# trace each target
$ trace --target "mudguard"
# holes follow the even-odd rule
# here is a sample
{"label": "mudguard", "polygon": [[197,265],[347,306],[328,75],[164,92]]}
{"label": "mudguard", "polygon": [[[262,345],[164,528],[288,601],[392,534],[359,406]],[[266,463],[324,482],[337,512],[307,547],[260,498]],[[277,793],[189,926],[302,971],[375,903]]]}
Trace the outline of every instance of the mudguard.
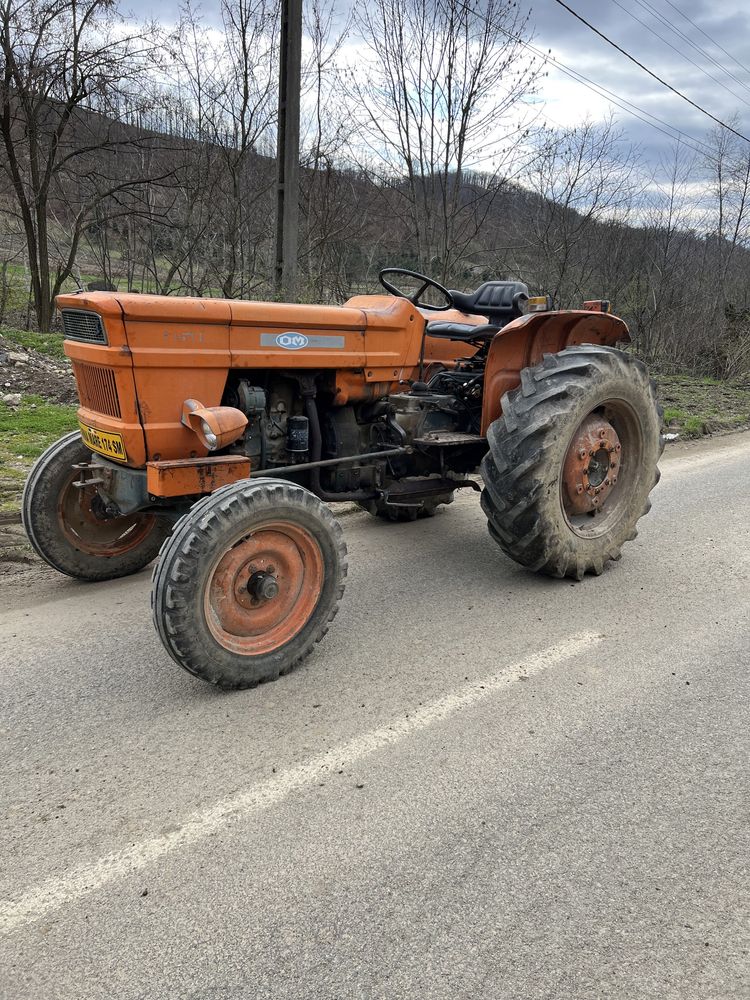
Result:
{"label": "mudguard", "polygon": [[521,369],[538,364],[545,354],[557,353],[569,345],[586,344],[613,346],[630,343],[628,327],[622,319],[609,314],[583,310],[563,310],[528,314],[511,321],[494,338],[490,346],[485,372],[481,432],[485,436],[490,424],[499,417],[502,411],[501,401],[504,394],[519,385]]}

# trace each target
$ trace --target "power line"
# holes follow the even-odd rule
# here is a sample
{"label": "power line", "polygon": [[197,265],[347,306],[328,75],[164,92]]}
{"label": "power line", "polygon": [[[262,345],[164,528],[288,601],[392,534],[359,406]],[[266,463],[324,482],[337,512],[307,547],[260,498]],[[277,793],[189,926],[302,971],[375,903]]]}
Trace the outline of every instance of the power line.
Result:
{"label": "power line", "polygon": [[750,144],[750,138],[732,127],[695,102],[655,73],[566,4],[563,0],[553,0],[559,5],[610,45],[663,86],[669,90],[722,127]]}
{"label": "power line", "polygon": [[679,14],[685,20],[692,25],[695,29],[712,43],[741,69],[745,72],[750,74],[750,69],[738,60],[725,49],[711,36],[692,20],[670,0],[665,0],[669,7]]}
{"label": "power line", "polygon": [[659,20],[659,22],[670,30],[702,56],[709,61],[723,73],[745,90],[750,94],[750,87],[736,76],[704,48],[696,43],[678,27],[671,22],[648,0],[636,0],[636,3]]}
{"label": "power line", "polygon": [[575,81],[616,106],[669,138],[674,140],[678,135],[681,141],[699,155],[711,155],[713,151],[710,146],[701,140],[683,131],[626,99],[561,62],[554,56],[547,56],[533,46],[528,46],[535,52],[543,58],[548,58],[559,69]]}
{"label": "power line", "polygon": [[[724,89],[736,99],[743,102],[746,106],[750,107],[750,105],[747,100],[736,93],[724,83],[714,76],[697,62],[662,35],[645,21],[629,10],[618,0],[611,0],[615,5],[671,49],[697,69],[716,84]],[[640,0],[635,1],[640,3]]]}
{"label": "power line", "polygon": [[[671,139],[680,137],[680,141],[698,155],[713,156],[714,150],[707,144],[612,91],[533,45],[522,38],[509,32],[498,25],[496,29],[513,41],[532,52],[544,61],[550,61],[565,74],[600,97]],[[459,0],[459,5],[488,24],[488,18]],[[494,159],[497,154],[493,154],[475,161],[471,166]]]}

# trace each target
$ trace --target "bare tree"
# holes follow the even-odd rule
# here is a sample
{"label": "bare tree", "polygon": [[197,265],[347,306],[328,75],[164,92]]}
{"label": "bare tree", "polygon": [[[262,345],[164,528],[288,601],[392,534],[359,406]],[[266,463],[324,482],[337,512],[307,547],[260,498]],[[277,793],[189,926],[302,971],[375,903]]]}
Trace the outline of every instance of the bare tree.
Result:
{"label": "bare tree", "polygon": [[270,246],[272,223],[269,198],[274,176],[270,158],[277,111],[277,62],[279,11],[278,0],[221,0],[220,9],[223,27],[221,35],[196,29],[196,12],[189,6],[184,6],[180,35],[191,39],[190,45],[180,44],[176,54],[189,105],[193,106],[196,140],[204,146],[203,178],[211,177],[209,209],[210,218],[204,214],[197,228],[218,243],[210,268],[224,297],[246,296],[266,277],[265,256]]}
{"label": "bare tree", "polygon": [[527,223],[533,249],[530,267],[536,285],[552,296],[556,304],[566,306],[579,303],[590,290],[601,263],[601,253],[610,251],[600,245],[601,226],[611,220],[621,225],[627,221],[640,180],[639,163],[630,145],[626,143],[612,118],[602,123],[585,122],[569,130],[554,130],[542,136],[539,148],[525,181],[536,196],[531,218]]}
{"label": "bare tree", "polygon": [[351,27],[352,15],[338,16],[335,0],[312,0],[304,12],[308,54],[303,66],[303,89],[301,133],[301,207],[300,262],[306,285],[305,295],[317,300],[344,297],[351,283],[350,265],[357,256],[357,248],[362,238],[370,206],[368,197],[369,187],[361,174],[346,169],[351,126],[340,71],[339,59]]}
{"label": "bare tree", "polygon": [[[409,225],[415,264],[447,278],[455,271],[483,225],[489,206],[507,175],[517,172],[523,151],[527,110],[520,101],[533,87],[540,67],[522,46],[529,22],[513,0],[489,0],[481,6],[457,0],[376,0],[356,8],[356,22],[366,55],[351,71],[350,95],[360,127],[357,139],[370,156],[381,163],[381,181],[390,192],[389,211]],[[467,183],[469,172],[480,170],[486,175],[480,188]]]}
{"label": "bare tree", "polygon": [[705,326],[706,301],[700,294],[699,261],[702,257],[700,242],[690,230],[699,224],[704,211],[692,194],[690,180],[696,169],[695,159],[679,141],[674,146],[670,157],[662,162],[650,182],[647,195],[635,228],[629,231],[630,255],[620,263],[620,270],[628,280],[622,304],[631,318],[635,346],[641,355],[651,359],[659,357],[677,361],[684,353],[685,342]]}
{"label": "bare tree", "polygon": [[708,138],[715,155],[706,158],[710,181],[710,205],[712,217],[707,236],[708,264],[714,280],[707,292],[713,305],[711,320],[713,328],[712,348],[717,372],[722,375],[746,375],[750,369],[750,297],[747,280],[747,253],[750,248],[750,153],[747,146],[726,130],[715,127]]}
{"label": "bare tree", "polygon": [[[50,327],[54,297],[72,272],[83,231],[102,204],[116,202],[118,194],[156,179],[129,168],[119,153],[147,142],[147,136],[124,129],[118,117],[124,96],[129,94],[133,104],[143,103],[144,83],[154,55],[153,34],[147,27],[125,32],[110,0],[0,0],[0,135],[6,153],[1,165],[10,182],[27,245],[33,303],[39,328],[46,331]],[[66,219],[60,228],[55,219]]]}

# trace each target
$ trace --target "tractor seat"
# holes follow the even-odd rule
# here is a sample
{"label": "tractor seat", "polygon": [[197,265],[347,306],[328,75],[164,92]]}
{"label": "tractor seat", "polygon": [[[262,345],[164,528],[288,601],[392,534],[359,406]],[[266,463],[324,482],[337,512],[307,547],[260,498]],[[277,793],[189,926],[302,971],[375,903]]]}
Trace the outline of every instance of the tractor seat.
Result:
{"label": "tractor seat", "polygon": [[522,315],[528,299],[528,288],[524,283],[515,281],[489,281],[484,283],[472,293],[467,293],[451,290],[455,307],[464,313],[486,316],[491,324],[501,326]]}
{"label": "tractor seat", "polygon": [[426,324],[425,331],[426,335],[437,338],[470,342],[473,341],[491,339],[501,328],[497,325],[489,324],[475,325],[449,321],[433,321]]}
{"label": "tractor seat", "polygon": [[513,319],[522,315],[528,298],[528,288],[524,283],[512,281],[490,281],[484,283],[472,293],[465,293],[453,290],[450,292],[456,309],[465,314],[471,314],[488,317],[489,323],[485,325],[474,325],[451,321],[434,321],[428,322],[425,333],[431,337],[464,341],[471,341],[491,339],[500,329]]}

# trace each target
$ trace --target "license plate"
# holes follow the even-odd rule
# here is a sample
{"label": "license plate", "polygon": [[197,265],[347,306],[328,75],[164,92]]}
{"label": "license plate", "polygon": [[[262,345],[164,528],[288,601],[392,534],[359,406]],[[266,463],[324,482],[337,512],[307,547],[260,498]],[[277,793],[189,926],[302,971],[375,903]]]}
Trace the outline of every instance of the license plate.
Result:
{"label": "license plate", "polygon": [[107,457],[120,462],[127,462],[127,456],[123,440],[120,434],[101,431],[79,422],[83,441],[91,449]]}

